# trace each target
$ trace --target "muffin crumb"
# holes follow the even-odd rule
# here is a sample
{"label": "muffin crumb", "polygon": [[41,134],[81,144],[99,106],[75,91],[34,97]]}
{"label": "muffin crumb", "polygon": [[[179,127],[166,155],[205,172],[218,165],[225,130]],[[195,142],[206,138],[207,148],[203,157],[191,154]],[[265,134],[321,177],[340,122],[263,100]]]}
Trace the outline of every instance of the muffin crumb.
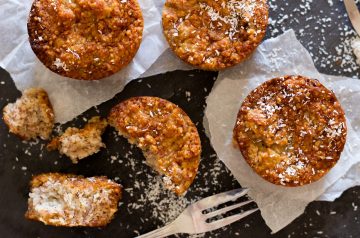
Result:
{"label": "muffin crumb", "polygon": [[28,208],[25,217],[32,220],[40,221],[47,225],[72,227],[79,226],[97,227],[107,225],[112,219],[117,210],[119,200],[121,196],[122,189],[120,185],[104,177],[95,177],[85,178],[81,176],[55,173],[50,173],[46,174],[41,174],[34,177],[31,182],[31,190],[28,201]]}
{"label": "muffin crumb", "polygon": [[46,91],[40,88],[31,88],[26,90],[25,90],[21,98],[17,99],[15,103],[10,103],[4,107],[3,112],[3,119],[9,128],[9,131],[19,136],[21,139],[26,140],[36,139],[38,137],[45,140],[49,138],[52,132],[54,125],[54,112]]}
{"label": "muffin crumb", "polygon": [[80,129],[72,127],[66,129],[65,133],[60,136],[55,138],[48,144],[47,148],[50,150],[54,150],[58,149],[61,154],[65,154],[67,156],[71,159],[74,164],[78,163],[78,161],[98,152],[99,152],[102,147],[105,147],[105,145],[102,141],[101,136],[107,127],[107,123],[106,119],[101,119],[97,116],[90,119],[84,128]]}

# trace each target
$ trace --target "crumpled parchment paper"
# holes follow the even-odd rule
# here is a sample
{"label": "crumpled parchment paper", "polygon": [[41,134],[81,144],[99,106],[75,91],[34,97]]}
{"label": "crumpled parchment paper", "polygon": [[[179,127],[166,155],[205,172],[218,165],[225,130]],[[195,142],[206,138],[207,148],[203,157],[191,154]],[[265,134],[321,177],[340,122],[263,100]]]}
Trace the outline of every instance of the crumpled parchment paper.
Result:
{"label": "crumpled parchment paper", "polygon": [[17,88],[22,91],[30,87],[42,87],[47,91],[55,111],[56,121],[63,123],[68,121],[90,108],[112,98],[116,93],[120,92],[129,81],[137,78],[147,70],[164,51],[168,47],[162,33],[161,22],[160,5],[157,0],[139,0],[144,19],[144,24],[143,39],[140,47],[133,61],[125,68],[119,72],[105,79],[99,81],[89,82],[76,80],[63,77],[56,74],[47,69],[37,58],[33,52],[28,41],[27,26],[27,20],[32,0],[0,0],[0,66],[9,72]]}
{"label": "crumpled parchment paper", "polygon": [[[256,202],[266,223],[274,233],[279,231],[304,212],[305,207],[311,202],[319,198],[327,200],[332,200],[337,197],[347,188],[356,185],[354,177],[360,180],[359,167],[355,165],[360,162],[360,140],[359,136],[360,116],[360,110],[356,110],[360,97],[360,81],[355,79],[343,77],[336,77],[320,74],[316,69],[310,55],[296,38],[294,33],[291,29],[280,36],[266,41],[260,46],[249,60],[240,65],[220,73],[214,87],[207,100],[207,106],[205,114],[209,127],[211,142],[220,159],[225,163],[242,186],[250,188],[249,194]],[[239,150],[234,147],[232,141],[232,133],[238,111],[242,102],[250,92],[266,80],[288,74],[299,74],[318,79],[327,87],[334,91],[346,113],[348,130],[347,143],[338,163],[326,176],[319,181],[312,184],[296,188],[288,188],[274,185],[266,181],[256,174],[244,160]],[[355,167],[348,172],[353,165]]]}

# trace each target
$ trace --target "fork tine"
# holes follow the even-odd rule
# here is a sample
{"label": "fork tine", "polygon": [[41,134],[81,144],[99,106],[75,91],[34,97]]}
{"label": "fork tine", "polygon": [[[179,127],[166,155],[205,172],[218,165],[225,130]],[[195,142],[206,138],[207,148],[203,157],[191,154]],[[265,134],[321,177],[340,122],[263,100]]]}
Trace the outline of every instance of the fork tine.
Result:
{"label": "fork tine", "polygon": [[227,217],[210,223],[207,223],[208,230],[215,230],[228,225],[241,219],[259,210],[259,208],[254,208],[256,209],[249,210],[245,212]]}
{"label": "fork tine", "polygon": [[244,189],[242,188],[238,189],[237,189],[222,193],[205,198],[193,204],[201,210],[205,210],[219,205],[225,203],[229,201],[232,201],[247,194],[248,190],[249,189]]}
{"label": "fork tine", "polygon": [[204,215],[205,218],[208,219],[216,216],[219,215],[223,214],[227,212],[243,206],[252,202],[254,202],[253,200],[250,200],[229,206],[226,207],[212,212],[205,214]]}

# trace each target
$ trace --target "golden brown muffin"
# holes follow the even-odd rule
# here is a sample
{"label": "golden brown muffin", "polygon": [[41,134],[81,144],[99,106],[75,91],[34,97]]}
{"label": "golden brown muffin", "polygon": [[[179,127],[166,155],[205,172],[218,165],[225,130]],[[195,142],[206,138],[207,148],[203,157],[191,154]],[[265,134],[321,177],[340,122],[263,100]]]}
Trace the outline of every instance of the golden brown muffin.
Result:
{"label": "golden brown muffin", "polygon": [[345,115],[334,93],[323,86],[319,81],[301,76],[287,76],[267,81],[250,93],[243,103],[238,114],[237,120],[234,130],[234,139],[247,163],[262,177],[272,183],[289,187],[305,185],[318,180],[326,174],[338,161],[345,144],[347,132]]}
{"label": "golden brown muffin", "polygon": [[201,69],[208,70],[220,70],[237,64],[247,59],[260,43],[265,35],[268,22],[268,7],[265,0],[167,0],[163,9],[162,21],[164,34],[171,48],[179,58],[192,65]]}
{"label": "golden brown muffin", "polygon": [[108,118],[109,124],[117,129],[119,134],[127,138],[129,142],[139,147],[143,152],[148,164],[159,173],[164,176],[165,187],[173,191],[178,195],[182,195],[189,187],[192,183],[196,175],[198,169],[201,152],[201,144],[198,132],[194,124],[184,111],[174,104],[166,100],[155,97],[134,97],[120,103],[112,109]]}
{"label": "golden brown muffin", "polygon": [[94,0],[90,1],[86,0],[35,0],[31,9],[28,21],[28,30],[30,43],[33,50],[41,62],[48,68],[54,72],[67,77],[86,80],[97,80],[112,75],[128,65],[135,55],[140,45],[142,39],[143,23],[143,19],[141,10],[137,0]]}
{"label": "golden brown muffin", "polygon": [[47,147],[49,150],[53,150],[58,149],[61,154],[65,154],[67,156],[71,159],[74,164],[78,163],[78,161],[98,152],[99,152],[102,147],[105,147],[105,145],[102,141],[101,135],[102,135],[108,125],[106,119],[101,119],[97,116],[92,118],[91,118],[84,128],[80,129],[72,127],[66,129],[65,133],[58,137],[53,138],[53,140],[49,143]]}
{"label": "golden brown muffin", "polygon": [[50,137],[54,124],[54,114],[53,109],[48,97],[47,92],[40,88],[31,88],[24,91],[23,96],[14,103],[10,103],[4,107],[3,112],[3,119],[9,128],[10,132],[15,134],[24,140],[28,140],[35,139],[39,136],[42,139],[47,139]]}
{"label": "golden brown muffin", "polygon": [[43,222],[46,225],[73,227],[78,226],[99,227],[107,225],[113,218],[118,206],[119,199],[121,198],[121,185],[111,181],[105,177],[95,177],[85,178],[80,176],[56,173],[39,174],[33,178],[30,184],[31,190],[28,201],[28,209],[24,217],[29,219]]}

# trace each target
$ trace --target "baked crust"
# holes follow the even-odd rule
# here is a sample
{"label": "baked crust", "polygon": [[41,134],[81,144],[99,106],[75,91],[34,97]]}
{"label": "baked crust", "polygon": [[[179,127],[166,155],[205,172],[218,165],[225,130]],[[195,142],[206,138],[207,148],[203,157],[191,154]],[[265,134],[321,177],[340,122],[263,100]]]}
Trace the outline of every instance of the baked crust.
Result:
{"label": "baked crust", "polygon": [[120,103],[112,109],[108,118],[109,124],[113,127],[132,144],[134,144],[142,150],[148,164],[159,173],[164,176],[164,181],[167,188],[173,191],[178,195],[183,194],[189,187],[192,183],[196,175],[199,164],[201,152],[201,144],[198,132],[194,124],[184,111],[174,104],[166,100],[155,97],[134,97]]}
{"label": "baked crust", "polygon": [[206,70],[221,70],[235,65],[247,59],[260,43],[265,35],[268,22],[268,6],[265,0],[221,0],[217,1],[211,0],[167,0],[163,9],[162,21],[164,34],[171,48],[178,57],[184,61],[198,68]]}
{"label": "baked crust", "polygon": [[81,0],[74,0],[70,1],[66,0],[35,0],[31,9],[28,21],[28,30],[31,47],[41,62],[48,68],[54,72],[66,77],[87,80],[97,80],[112,75],[128,65],[135,55],[140,45],[142,39],[143,23],[143,19],[141,10],[137,0],[95,0],[91,1]]}
{"label": "baked crust", "polygon": [[86,178],[79,176],[68,174],[50,173],[34,176],[30,183],[31,187],[28,203],[28,209],[24,217],[29,219],[43,222],[46,225],[73,227],[78,226],[98,227],[107,225],[113,218],[118,206],[118,202],[121,197],[121,186],[105,177],[94,177]]}
{"label": "baked crust", "polygon": [[272,183],[285,186],[299,186],[311,183],[320,179],[338,162],[346,141],[347,130],[344,112],[334,93],[323,86],[319,81],[301,76],[286,76],[269,80],[261,85],[249,94],[243,103],[238,114],[234,132],[234,140],[248,164],[262,177]]}
{"label": "baked crust", "polygon": [[42,139],[48,139],[51,135],[54,124],[54,112],[46,91],[40,88],[32,88],[25,90],[21,98],[17,99],[15,103],[10,103],[6,105],[3,109],[3,119],[5,123],[9,128],[10,132],[15,134],[24,140],[28,140],[35,139],[39,136]]}
{"label": "baked crust", "polygon": [[97,115],[89,120],[87,124],[82,129],[71,127],[67,128],[65,132],[60,136],[53,138],[46,148],[49,150],[59,150],[60,154],[64,154],[70,158],[75,165],[78,161],[98,152],[99,152],[102,147],[105,147],[105,145],[102,141],[101,135],[103,134],[108,124],[107,123],[106,119],[101,119]]}

